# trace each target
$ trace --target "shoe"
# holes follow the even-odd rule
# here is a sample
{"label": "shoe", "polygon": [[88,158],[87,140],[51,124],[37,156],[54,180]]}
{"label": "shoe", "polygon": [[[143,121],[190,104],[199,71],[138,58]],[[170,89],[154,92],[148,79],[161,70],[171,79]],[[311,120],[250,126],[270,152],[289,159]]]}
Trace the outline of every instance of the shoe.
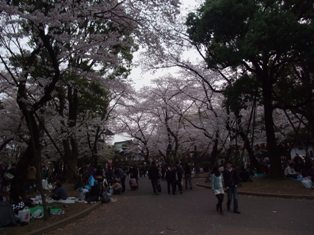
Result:
{"label": "shoe", "polygon": [[234,213],[239,214],[241,213],[238,211],[234,211]]}

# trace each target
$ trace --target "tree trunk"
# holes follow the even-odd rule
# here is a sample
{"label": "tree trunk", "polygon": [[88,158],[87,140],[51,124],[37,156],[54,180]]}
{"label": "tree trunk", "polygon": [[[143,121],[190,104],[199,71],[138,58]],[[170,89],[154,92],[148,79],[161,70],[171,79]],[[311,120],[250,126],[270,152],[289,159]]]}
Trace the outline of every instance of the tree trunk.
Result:
{"label": "tree trunk", "polygon": [[28,144],[27,148],[21,156],[16,166],[16,174],[12,182],[11,187],[10,195],[11,199],[15,201],[16,200],[20,197],[25,198],[25,191],[27,183],[26,181],[27,177],[27,169],[29,165],[33,162],[34,162],[32,148],[30,144]]}
{"label": "tree trunk", "polygon": [[78,146],[76,138],[76,129],[75,131],[77,119],[78,105],[78,96],[77,89],[74,89],[70,86],[68,86],[68,99],[69,105],[68,126],[69,130],[66,139],[63,140],[64,152],[65,152],[64,157],[65,170],[66,176],[66,180],[70,181],[74,181],[77,177],[77,173],[78,153]]}
{"label": "tree trunk", "polygon": [[270,160],[270,175],[273,177],[281,177],[283,173],[282,170],[280,155],[278,149],[277,143],[276,142],[274,126],[273,117],[273,100],[272,87],[273,85],[272,78],[265,73],[264,73],[260,75],[260,79],[262,82],[262,90],[264,106],[264,114],[266,134],[268,156]]}
{"label": "tree trunk", "polygon": [[314,140],[314,103],[312,102],[313,98],[313,76],[314,76],[311,72],[311,71],[308,67],[304,65],[303,68],[304,70],[302,78],[303,78],[303,85],[305,89],[306,97],[307,101],[308,99],[307,105],[306,105],[304,114],[308,121],[308,126],[309,134],[307,142],[312,142],[310,141]]}
{"label": "tree trunk", "polygon": [[41,131],[39,125],[37,124],[35,114],[25,110],[23,110],[23,111],[30,134],[31,137],[30,142],[32,147],[32,151],[34,162],[34,163],[36,170],[36,180],[37,188],[41,196],[44,210],[44,218],[47,219],[48,217],[47,208],[46,197],[43,190],[42,183],[41,168],[42,170],[41,159],[41,137],[40,139]]}
{"label": "tree trunk", "polygon": [[65,178],[67,181],[72,182],[76,180],[77,176],[77,172],[78,158],[77,159],[78,154],[77,149],[78,149],[76,140],[71,136],[64,140],[63,139],[64,156],[63,161],[64,159],[65,174]]}
{"label": "tree trunk", "polygon": [[214,144],[210,157],[210,167],[212,168],[217,164],[217,160],[219,152],[218,148],[219,140],[219,131],[216,131],[215,135]]}
{"label": "tree trunk", "polygon": [[[41,168],[42,170],[41,161],[41,124],[38,124],[36,120],[36,112],[32,106],[27,102],[26,103],[27,98],[26,83],[24,82],[19,84],[17,95],[17,103],[25,118],[25,121],[28,128],[30,137],[29,144],[24,156],[23,160],[20,165],[21,168],[26,162],[28,159],[27,167],[30,163],[28,157],[31,156],[36,169],[36,180],[37,188],[40,193],[44,210],[44,216],[45,220],[48,217],[46,200],[45,195],[43,191],[42,185]],[[22,177],[25,173],[24,169],[21,172],[17,172],[17,175],[22,174],[16,177],[18,178]]]}
{"label": "tree trunk", "polygon": [[261,166],[257,160],[254,154],[254,152],[251,144],[248,137],[241,129],[239,133],[244,143],[244,146],[248,153],[249,158],[252,165],[257,171],[258,172],[260,172],[261,168]]}

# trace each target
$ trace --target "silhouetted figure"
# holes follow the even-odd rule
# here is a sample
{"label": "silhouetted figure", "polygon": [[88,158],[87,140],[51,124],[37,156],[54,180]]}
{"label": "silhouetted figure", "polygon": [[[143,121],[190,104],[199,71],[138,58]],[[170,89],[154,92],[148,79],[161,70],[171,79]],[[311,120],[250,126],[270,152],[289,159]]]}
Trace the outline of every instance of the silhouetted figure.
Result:
{"label": "silhouetted figure", "polygon": [[238,214],[240,213],[238,209],[238,200],[237,187],[239,182],[239,178],[237,174],[237,173],[232,166],[232,165],[230,162],[226,164],[226,168],[223,175],[224,181],[224,186],[225,186],[228,198],[227,203],[227,210],[230,211],[231,202],[233,202],[233,212]]}
{"label": "silhouetted figure", "polygon": [[155,162],[152,162],[152,164],[150,168],[149,169],[149,173],[148,173],[150,181],[151,180],[153,191],[156,194],[158,194],[158,183],[159,177],[160,179],[159,172],[158,167],[157,167]]}

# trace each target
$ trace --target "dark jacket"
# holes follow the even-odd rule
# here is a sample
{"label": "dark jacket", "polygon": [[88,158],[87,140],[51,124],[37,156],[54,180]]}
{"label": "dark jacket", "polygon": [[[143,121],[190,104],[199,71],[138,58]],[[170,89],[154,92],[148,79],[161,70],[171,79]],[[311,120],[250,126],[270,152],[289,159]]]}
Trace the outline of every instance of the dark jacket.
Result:
{"label": "dark jacket", "polygon": [[178,165],[176,169],[177,173],[178,180],[181,181],[183,177],[184,171],[181,165]]}
{"label": "dark jacket", "polygon": [[68,196],[66,191],[65,190],[62,186],[58,186],[60,187],[55,188],[51,197],[55,200],[66,200]]}
{"label": "dark jacket", "polygon": [[186,176],[191,176],[192,172],[191,167],[187,164],[184,169],[185,175]]}
{"label": "dark jacket", "polygon": [[166,180],[171,183],[177,182],[176,181],[176,177],[177,179],[176,174],[176,170],[174,169],[167,169],[165,175]]}
{"label": "dark jacket", "polygon": [[155,180],[159,179],[159,171],[157,167],[158,166],[151,166],[149,170],[149,174],[147,175],[149,175],[149,179],[151,180]]}
{"label": "dark jacket", "polygon": [[231,171],[227,170],[225,170],[223,174],[224,182],[224,186],[226,187],[230,187],[238,185],[239,181],[239,178],[237,173],[233,168]]}
{"label": "dark jacket", "polygon": [[134,168],[131,168],[129,174],[130,174],[130,178],[133,178],[138,179],[138,169],[136,167],[132,167]]}

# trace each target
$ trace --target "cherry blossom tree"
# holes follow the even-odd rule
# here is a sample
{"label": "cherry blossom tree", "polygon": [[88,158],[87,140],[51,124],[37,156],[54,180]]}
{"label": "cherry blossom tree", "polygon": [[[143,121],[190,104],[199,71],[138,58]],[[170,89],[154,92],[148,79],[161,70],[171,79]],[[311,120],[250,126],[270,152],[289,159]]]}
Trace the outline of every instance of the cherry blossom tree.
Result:
{"label": "cherry blossom tree", "polygon": [[118,127],[119,132],[125,132],[138,141],[140,149],[140,153],[147,162],[151,156],[151,152],[149,144],[156,131],[157,125],[154,119],[150,114],[147,106],[145,106],[145,102],[141,103],[141,102],[135,100],[132,104],[129,104],[119,111],[119,122],[118,120],[119,129]]}
{"label": "cherry blossom tree", "polygon": [[[64,110],[64,106],[68,105],[68,118],[67,127],[73,130],[68,134],[67,145],[63,148],[74,150],[67,159],[70,163],[76,156],[75,129],[77,122],[77,105],[79,90],[78,80],[85,79],[89,81],[105,78],[112,78],[116,76],[123,76],[128,73],[128,67],[132,58],[132,53],[136,48],[134,42],[143,40],[149,46],[158,46],[154,39],[158,31],[153,16],[157,13],[158,17],[163,17],[169,20],[173,19],[176,11],[177,1],[164,1],[160,0],[152,1],[83,1],[75,2],[66,0],[64,1],[1,1],[0,9],[1,15],[1,32],[0,42],[2,53],[0,59],[5,72],[1,72],[1,79],[16,87],[16,98],[18,106],[22,113],[29,132],[28,146],[23,155],[18,166],[18,171],[21,176],[25,176],[25,165],[32,163],[36,165],[38,183],[40,187],[41,152],[42,148],[41,144],[44,133],[45,122],[44,115],[49,102],[57,101],[57,109],[62,117]],[[63,91],[67,91],[67,104],[62,99]],[[162,6],[163,12],[158,8]]]}

